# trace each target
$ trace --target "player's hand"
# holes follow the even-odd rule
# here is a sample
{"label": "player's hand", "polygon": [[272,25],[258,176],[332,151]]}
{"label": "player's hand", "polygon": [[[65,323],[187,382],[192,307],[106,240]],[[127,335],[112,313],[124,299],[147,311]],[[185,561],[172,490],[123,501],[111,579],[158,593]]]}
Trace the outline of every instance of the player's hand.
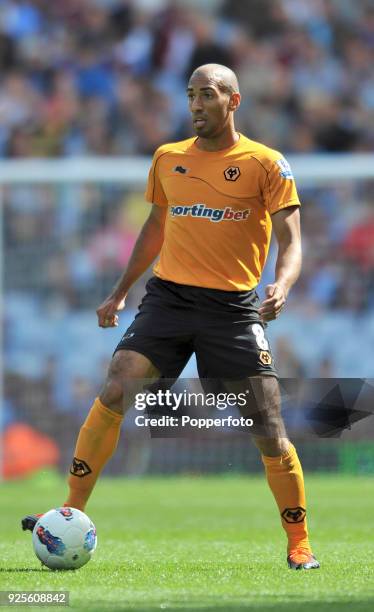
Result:
{"label": "player's hand", "polygon": [[103,328],[114,327],[118,327],[118,317],[117,312],[123,309],[125,305],[125,297],[120,298],[116,296],[111,295],[98,307],[96,311],[98,319],[98,325]]}
{"label": "player's hand", "polygon": [[286,302],[286,295],[285,291],[281,285],[274,283],[266,286],[265,290],[265,294],[266,298],[262,303],[259,309],[259,313],[263,321],[268,321],[276,319],[279,315]]}

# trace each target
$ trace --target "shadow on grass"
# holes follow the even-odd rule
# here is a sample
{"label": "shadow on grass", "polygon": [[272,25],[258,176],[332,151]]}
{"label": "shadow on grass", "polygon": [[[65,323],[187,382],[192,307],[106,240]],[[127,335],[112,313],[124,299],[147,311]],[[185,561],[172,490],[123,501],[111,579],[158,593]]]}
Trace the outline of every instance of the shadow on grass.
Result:
{"label": "shadow on grass", "polygon": [[49,571],[49,570],[42,568],[0,568],[0,572],[3,573],[17,573],[24,572],[26,573],[31,572],[42,572]]}
{"label": "shadow on grass", "polygon": [[62,573],[67,574],[70,572],[74,572],[77,570],[56,570],[50,569],[46,567],[34,568],[0,568],[0,573],[5,574],[10,573],[8,574],[17,573],[27,573],[34,572],[38,573],[55,574],[60,574]]}

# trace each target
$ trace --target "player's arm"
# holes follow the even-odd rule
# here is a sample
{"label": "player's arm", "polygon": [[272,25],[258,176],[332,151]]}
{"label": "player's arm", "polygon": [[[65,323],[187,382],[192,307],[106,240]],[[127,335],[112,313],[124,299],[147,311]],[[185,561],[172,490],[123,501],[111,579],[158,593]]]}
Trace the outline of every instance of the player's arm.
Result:
{"label": "player's arm", "polygon": [[301,268],[302,257],[300,225],[300,212],[298,206],[292,206],[280,210],[272,215],[272,222],[273,230],[277,240],[278,246],[278,253],[276,262],[275,277],[275,282],[267,286],[265,290],[266,298],[261,305],[259,312],[264,321],[269,321],[278,317],[286,301],[289,291],[299,276]]}
{"label": "player's arm", "polygon": [[164,230],[167,208],[153,204],[151,212],[142,229],[137,240],[127,266],[114,288],[112,292],[99,307],[96,312],[98,317],[98,325],[101,327],[113,327],[118,325],[118,317],[116,313],[124,308],[125,300],[127,294],[130,288],[148,268],[160,252],[164,237]]}

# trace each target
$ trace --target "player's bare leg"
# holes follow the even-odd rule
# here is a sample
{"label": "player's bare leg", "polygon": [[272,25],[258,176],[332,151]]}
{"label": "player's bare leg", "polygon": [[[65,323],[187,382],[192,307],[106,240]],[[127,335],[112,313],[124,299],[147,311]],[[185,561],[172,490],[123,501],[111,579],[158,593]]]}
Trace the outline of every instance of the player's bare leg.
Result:
{"label": "player's bare leg", "polygon": [[[103,468],[114,452],[117,446],[123,417],[131,405],[137,391],[143,387],[144,379],[153,379],[159,377],[159,372],[145,356],[134,351],[120,350],[114,354],[110,364],[107,378],[99,395],[95,400],[84,423],[81,428],[78,437],[68,480],[69,490],[69,495],[64,505],[84,511],[88,499]],[[40,515],[29,515],[22,520],[22,528],[32,530]]]}
{"label": "player's bare leg", "polygon": [[288,554],[287,561],[290,569],[314,569],[320,567],[312,553],[308,536],[306,513],[306,504],[304,482],[302,468],[295,448],[288,438],[281,414],[281,398],[278,380],[272,376],[256,376],[248,379],[250,392],[250,398],[247,409],[254,420],[254,442],[261,453],[269,486],[273,494],[280,512],[282,525],[287,534],[288,542]]}

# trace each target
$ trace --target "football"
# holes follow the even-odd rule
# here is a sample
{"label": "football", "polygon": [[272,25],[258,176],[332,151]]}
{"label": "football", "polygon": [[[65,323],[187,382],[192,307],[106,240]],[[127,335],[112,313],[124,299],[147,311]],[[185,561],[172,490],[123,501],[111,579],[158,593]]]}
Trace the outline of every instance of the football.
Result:
{"label": "football", "polygon": [[61,507],[49,511],[39,518],[33,530],[32,538],[34,550],[36,555],[44,565],[51,569],[58,570],[68,570],[80,568],[90,560],[97,544],[96,528],[88,516],[77,508]]}

